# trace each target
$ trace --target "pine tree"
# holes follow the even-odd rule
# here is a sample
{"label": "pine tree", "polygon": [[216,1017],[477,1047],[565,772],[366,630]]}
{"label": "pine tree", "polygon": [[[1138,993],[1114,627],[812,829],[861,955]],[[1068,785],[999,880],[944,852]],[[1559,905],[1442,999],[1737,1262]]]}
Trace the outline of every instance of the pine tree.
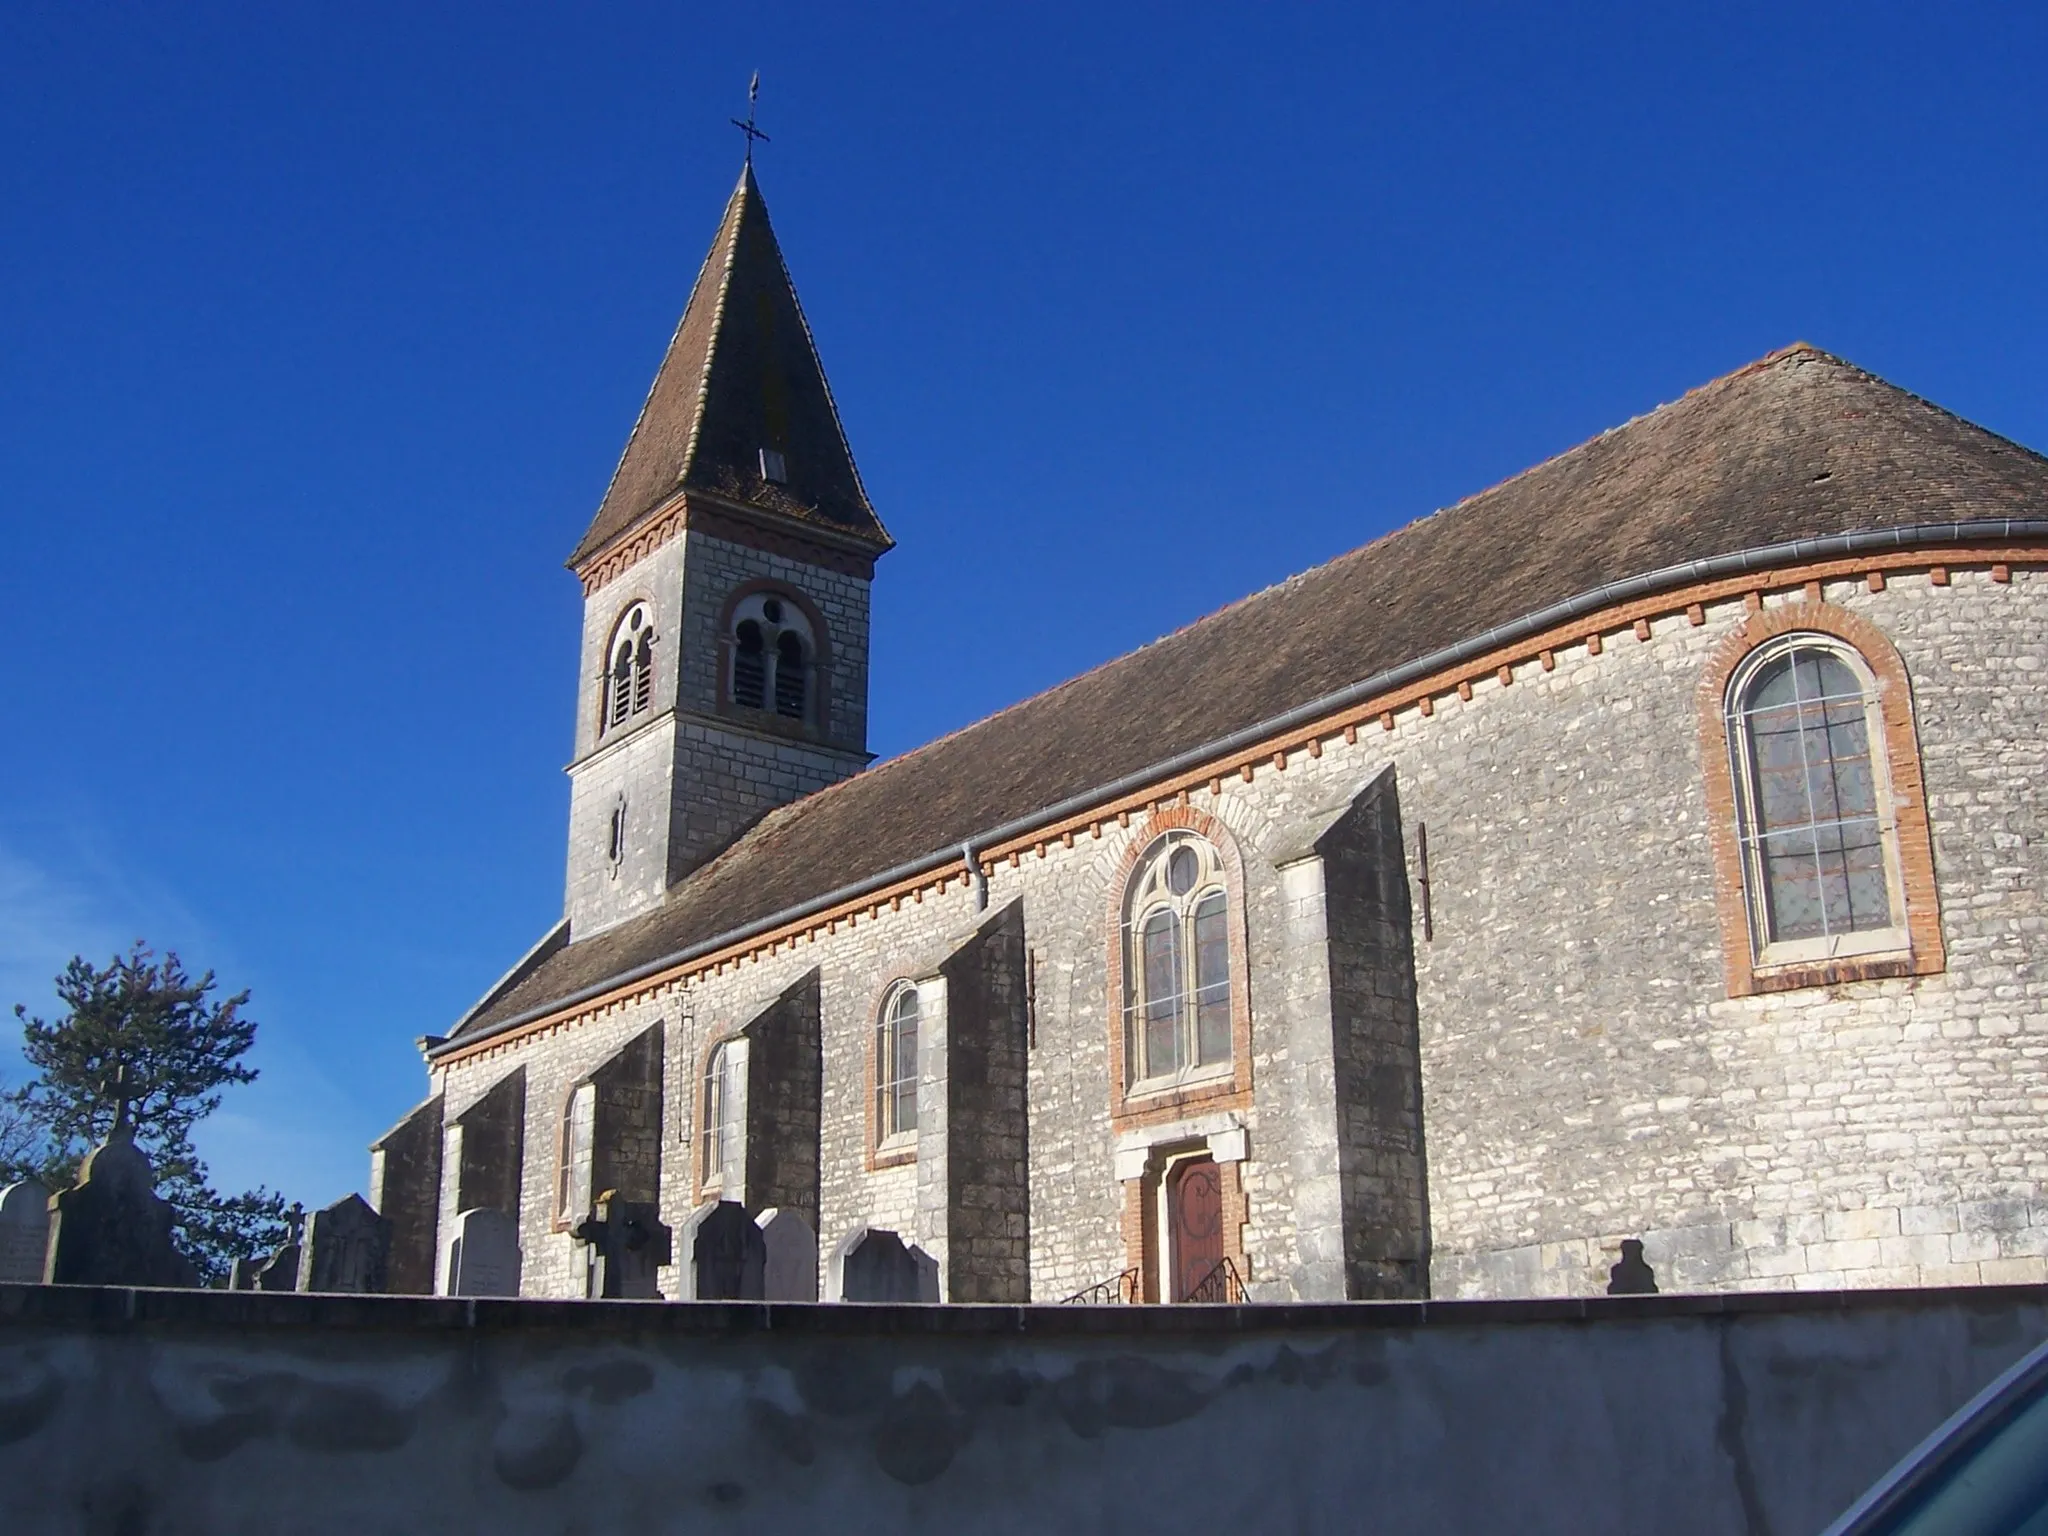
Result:
{"label": "pine tree", "polygon": [[223,1087],[255,1081],[258,1072],[241,1061],[256,1040],[257,1022],[242,1015],[248,992],[217,1000],[214,973],[190,978],[175,952],[157,956],[140,942],[102,970],[75,956],[55,983],[67,1013],[50,1023],[15,1008],[24,1030],[23,1056],[36,1075],[7,1099],[33,1134],[11,1158],[0,1158],[0,1179],[34,1175],[57,1189],[71,1184],[80,1161],[113,1127],[118,1099],[126,1098],[137,1145],[150,1157],[161,1194],[175,1209],[177,1243],[209,1283],[223,1280],[234,1259],[283,1242],[285,1198],[262,1188],[230,1196],[215,1191],[189,1139],[194,1125],[219,1108]]}

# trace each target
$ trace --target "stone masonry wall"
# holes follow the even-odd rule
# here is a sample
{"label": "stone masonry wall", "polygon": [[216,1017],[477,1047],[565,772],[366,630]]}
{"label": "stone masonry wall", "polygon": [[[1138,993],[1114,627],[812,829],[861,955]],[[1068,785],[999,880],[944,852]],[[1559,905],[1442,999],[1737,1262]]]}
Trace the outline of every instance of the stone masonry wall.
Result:
{"label": "stone masonry wall", "polygon": [[1007,904],[944,962],[947,1089],[946,1296],[952,1301],[1021,1302],[1030,1299],[1030,1230],[1026,1093],[1025,921],[1021,900]]}
{"label": "stone masonry wall", "polygon": [[[610,1189],[625,1201],[654,1202],[660,1199],[662,1151],[664,1028],[659,1020],[631,1040],[590,1075],[595,1091],[592,1151],[592,1200]],[[584,1214],[581,1210],[563,1213],[572,1220]]]}
{"label": "stone masonry wall", "polygon": [[708,717],[717,715],[721,690],[718,669],[723,639],[718,627],[730,595],[743,584],[767,580],[802,594],[822,616],[827,632],[825,742],[843,753],[866,753],[870,611],[868,581],[696,531],[686,533],[685,653],[680,699],[683,708]]}
{"label": "stone masonry wall", "polygon": [[1429,1230],[1422,1109],[1422,1085],[1410,903],[1398,789],[1392,771],[1381,775],[1318,843],[1324,861],[1330,954],[1334,1079],[1343,1198],[1343,1243],[1348,1295],[1354,1299],[1427,1295]]}
{"label": "stone masonry wall", "polygon": [[[1642,1236],[1664,1283],[1706,1288],[1957,1283],[2048,1274],[2039,1103],[2048,1101],[2048,984],[2037,972],[2048,856],[2037,789],[2047,753],[2048,575],[1959,569],[1940,587],[1923,574],[1826,585],[1825,597],[1883,629],[1904,656],[1917,713],[1948,961],[1944,974],[1727,998],[1693,694],[1708,653],[1746,617],[1740,600],[1657,620],[1642,641],[1625,629],[1490,679],[1358,731],[1190,790],[1189,802],[1223,825],[1243,856],[1253,1100],[1230,1120],[1244,1138],[1246,1282],[1254,1299],[1330,1296],[1412,1260],[1358,1246],[1414,1141],[1393,1052],[1403,1009],[1397,885],[1383,855],[1391,808],[1318,850],[1345,810],[1392,766],[1411,908],[1422,906],[1416,837],[1429,828],[1431,940],[1413,939],[1432,1287],[1436,1295],[1586,1294],[1601,1289],[1621,1237]],[[868,1166],[874,1021],[892,981],[934,977],[983,920],[961,880],[657,989],[440,1070],[451,1113],[516,1060],[531,1068],[529,1116],[558,1114],[559,1085],[659,1017],[668,1025],[669,1149],[689,1148],[704,1041],[742,1024],[815,969],[820,1019],[820,1252],[859,1225],[887,1226],[937,1252],[946,1237],[919,1208],[917,1165]],[[1049,1301],[1115,1275],[1128,1263],[1110,1123],[1108,953],[1118,860],[1149,833],[1140,810],[1049,840],[989,873],[990,909],[1023,899],[1031,1295]],[[555,1135],[529,1120],[526,1230],[535,1245],[551,1173],[531,1166]],[[670,1155],[663,1167],[665,1219],[688,1213],[690,1158]],[[1330,1168],[1357,1223],[1343,1235],[1317,1214]],[[1312,1029],[1316,996],[1356,1048],[1340,1072],[1330,1025]],[[574,1295],[528,1256],[529,1292]],[[1344,1125],[1341,1155],[1323,1137],[1333,1117]]]}
{"label": "stone masonry wall", "polygon": [[437,1267],[444,1101],[438,1094],[409,1112],[394,1128],[373,1144],[369,1202],[391,1225],[391,1239],[387,1262],[387,1284],[393,1294],[433,1294]]}
{"label": "stone masonry wall", "polygon": [[820,1070],[820,997],[818,973],[815,968],[800,977],[746,1028],[749,1050],[744,1158],[746,1206],[751,1214],[770,1207],[795,1210],[815,1229],[818,1217]]}
{"label": "stone masonry wall", "polygon": [[1429,825],[1436,940],[1417,947],[1437,1295],[1580,1294],[1600,1288],[1621,1236],[1640,1236],[1665,1282],[1698,1289],[1966,1283],[2042,1278],[2048,1243],[2039,1106],[2048,1095],[2048,981],[2034,960],[2047,915],[2048,851],[2039,790],[2048,744],[2044,573],[1958,570],[1944,586],[1921,574],[1826,585],[1825,598],[1872,622],[1898,646],[1910,677],[1935,845],[1946,973],[1728,999],[1723,983],[1692,689],[1711,649],[1746,617],[1738,601],[1656,623],[1648,641],[1612,635],[1599,656],[1560,650],[1551,673],[1532,666],[1397,732],[1406,818]]}

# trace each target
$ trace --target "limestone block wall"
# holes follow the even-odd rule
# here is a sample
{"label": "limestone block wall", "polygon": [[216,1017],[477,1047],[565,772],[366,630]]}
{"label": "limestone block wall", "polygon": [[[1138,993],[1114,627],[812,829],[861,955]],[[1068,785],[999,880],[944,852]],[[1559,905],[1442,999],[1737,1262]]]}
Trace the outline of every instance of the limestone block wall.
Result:
{"label": "limestone block wall", "polygon": [[369,1203],[391,1223],[391,1239],[385,1280],[395,1294],[432,1294],[435,1289],[442,1179],[444,1100],[437,1094],[408,1113],[392,1130],[372,1145]]}
{"label": "limestone block wall", "polygon": [[673,883],[725,848],[768,811],[849,776],[867,764],[864,755],[769,735],[734,722],[687,716],[677,722],[672,739],[673,762],[667,766],[674,793],[662,806],[666,819],[659,844],[666,849],[665,883]]}
{"label": "limestone block wall", "polygon": [[825,622],[827,647],[825,740],[845,753],[865,753],[869,661],[870,581],[691,529],[684,535],[686,582],[683,590],[685,661],[680,696],[684,708],[704,715],[716,715],[721,691],[719,669],[725,637],[718,628],[732,594],[747,583],[771,582],[802,594]]}
{"label": "limestone block wall", "polygon": [[[1111,1043],[1121,1017],[1110,966],[1122,871],[1165,813],[1210,817],[1241,859],[1251,1091],[1243,1103],[1138,1136],[1225,1136],[1242,1190],[1242,1268],[1254,1299],[1328,1299],[1431,1287],[1435,1295],[1596,1294],[1624,1237],[1641,1237],[1664,1285],[1700,1289],[1966,1283],[2048,1275],[2048,1150],[2035,1107],[2048,1099],[2048,987],[2032,958],[2043,933],[2044,833],[2038,788],[2048,748],[2048,575],[2025,569],[1894,574],[1766,595],[1766,606],[1823,600],[1876,626],[1899,648],[1911,687],[1932,828],[1945,972],[1728,997],[1694,693],[1711,652],[1749,616],[1739,595],[1565,646],[1374,721],[1069,827],[994,860],[981,910],[963,876],[892,895],[687,978],[664,981],[441,1069],[451,1115],[515,1061],[530,1069],[524,1226],[540,1252],[567,1244],[544,1229],[554,1131],[563,1086],[637,1031],[666,1020],[665,1215],[688,1214],[703,1050],[814,972],[818,1003],[818,1217],[821,1254],[859,1225],[888,1227],[941,1256],[955,1205],[951,1140],[906,1163],[873,1155],[873,1048],[878,1013],[892,983],[922,979],[950,991],[946,967],[992,913],[1020,903],[1030,1296],[1049,1301],[1115,1276],[1132,1262],[1128,1133],[1112,1124]],[[527,1261],[532,1294],[569,1294],[566,1255]],[[922,1134],[954,1134],[945,1080],[932,1081]]]}
{"label": "limestone block wall", "polygon": [[[2046,574],[2020,569],[2001,582],[1983,569],[1830,583],[1818,595],[1876,625],[1899,648],[1910,678],[1933,833],[1946,972],[1729,999],[1723,977],[1693,689],[1713,647],[1747,618],[1740,600],[1608,636],[1598,655],[1582,645],[1438,703],[1432,718],[1404,712],[1391,738],[1415,876],[1415,823],[1428,825],[1435,940],[1416,945],[1436,1295],[1584,1294],[1599,1288],[1622,1236],[1639,1236],[1666,1282],[1697,1289],[1963,1283],[2043,1277],[2048,1215],[2039,1204],[2048,1152],[2037,1109],[2048,1089],[2048,979],[2037,966],[2048,864],[2039,790],[2048,743]],[[1796,590],[1766,603],[1811,601]]]}

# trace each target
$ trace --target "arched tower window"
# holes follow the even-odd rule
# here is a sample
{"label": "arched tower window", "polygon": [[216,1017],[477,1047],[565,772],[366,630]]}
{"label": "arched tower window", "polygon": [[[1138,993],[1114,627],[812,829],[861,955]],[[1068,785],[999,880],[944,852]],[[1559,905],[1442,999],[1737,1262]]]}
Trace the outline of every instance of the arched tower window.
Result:
{"label": "arched tower window", "polygon": [[653,654],[654,634],[650,610],[644,602],[634,604],[620,619],[609,646],[604,688],[603,729],[608,730],[624,725],[630,718],[650,710],[653,700]]}
{"label": "arched tower window", "polygon": [[1876,683],[1866,660],[1845,642],[1830,635],[1794,633],[1758,648],[1731,677],[1726,708],[1743,877],[1754,955],[1760,965],[1811,961],[1906,947],[1900,861]]}
{"label": "arched tower window", "polygon": [[1164,1084],[1187,1078],[1232,1070],[1232,1026],[1228,896],[1222,859],[1215,845],[1189,831],[1173,831],[1160,839],[1140,863],[1132,879],[1126,906],[1125,949],[1125,1058],[1129,1085]]}
{"label": "arched tower window", "polygon": [[744,598],[734,607],[730,640],[729,700],[737,707],[768,712],[790,721],[807,722],[813,717],[818,640],[810,620],[792,599],[769,592],[756,592]]}
{"label": "arched tower window", "polygon": [[917,1130],[918,1041],[922,1001],[915,985],[906,984],[895,989],[885,1003],[877,1030],[875,1064],[877,1139],[885,1144],[896,1138],[913,1138]]}

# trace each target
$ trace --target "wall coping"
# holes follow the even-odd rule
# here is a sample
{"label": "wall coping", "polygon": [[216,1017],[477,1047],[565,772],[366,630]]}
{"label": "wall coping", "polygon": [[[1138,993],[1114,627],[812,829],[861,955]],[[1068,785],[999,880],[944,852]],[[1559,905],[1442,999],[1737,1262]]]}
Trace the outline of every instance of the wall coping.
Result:
{"label": "wall coping", "polygon": [[1382,1329],[1502,1327],[1580,1323],[1603,1325],[1689,1317],[1702,1319],[1960,1309],[1995,1310],[2018,1304],[2048,1304],[2048,1284],[1832,1291],[1701,1293],[1502,1300],[1384,1301],[1179,1306],[602,1301],[358,1295],[56,1285],[0,1284],[0,1341],[8,1329],[59,1328],[108,1333],[178,1330],[333,1330],[393,1333],[567,1334],[597,1341],[612,1336],[900,1336],[1072,1340],[1201,1338]]}

